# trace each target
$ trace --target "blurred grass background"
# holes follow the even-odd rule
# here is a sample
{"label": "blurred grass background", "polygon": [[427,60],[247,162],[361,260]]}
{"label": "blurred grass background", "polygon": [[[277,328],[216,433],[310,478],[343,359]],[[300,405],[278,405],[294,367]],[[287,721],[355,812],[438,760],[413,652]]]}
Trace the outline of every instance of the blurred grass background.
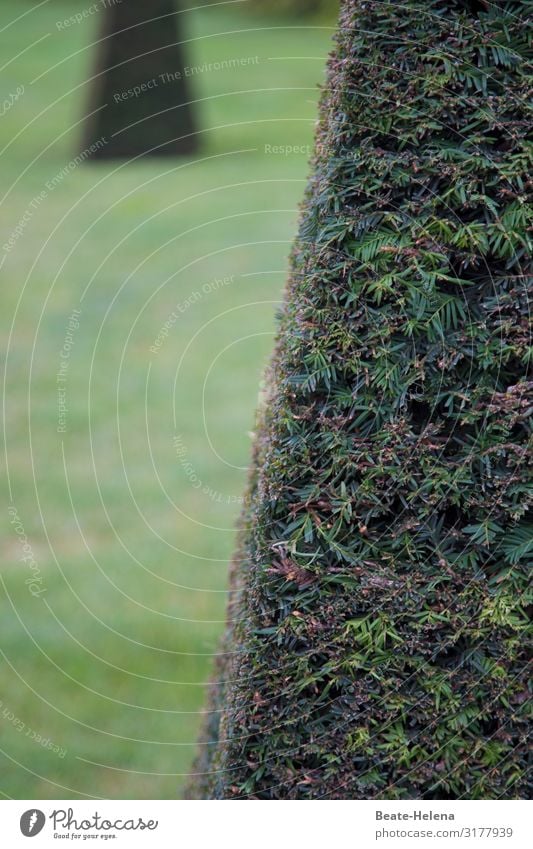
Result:
{"label": "blurred grass background", "polygon": [[[99,14],[61,31],[56,23],[91,5],[83,1],[31,3],[3,0],[0,15],[2,100],[23,85],[25,91],[0,118],[2,246],[29,208],[32,212],[12,250],[0,252],[2,341],[6,356],[5,454],[9,476],[3,490],[0,607],[0,792],[6,798],[176,798],[192,761],[208,675],[225,616],[227,571],[246,473],[253,416],[263,367],[271,349],[276,305],[280,299],[306,175],[318,93],[334,22],[269,16],[267,6],[256,19],[239,3],[185,12],[189,67],[241,57],[258,57],[257,63],[192,76],[202,131],[202,152],[194,158],[76,166],[49,191],[45,186],[77,156]],[[57,374],[72,309],[81,310],[68,361],[66,433],[58,433]],[[31,575],[7,509],[15,507],[47,591],[35,599],[24,582]],[[172,312],[179,314],[155,355],[149,350]],[[268,146],[303,146],[291,155],[268,152]],[[61,758],[48,747],[46,740],[67,752]],[[46,196],[35,208],[30,205],[44,189]]]}

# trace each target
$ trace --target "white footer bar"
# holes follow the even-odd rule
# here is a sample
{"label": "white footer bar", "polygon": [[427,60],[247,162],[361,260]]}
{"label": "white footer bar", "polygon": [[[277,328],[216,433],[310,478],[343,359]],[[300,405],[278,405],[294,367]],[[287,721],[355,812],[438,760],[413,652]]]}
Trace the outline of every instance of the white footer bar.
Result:
{"label": "white footer bar", "polygon": [[532,845],[530,803],[525,801],[457,801],[407,802],[342,801],[272,802],[268,808],[261,801],[249,801],[238,806],[235,802],[167,801],[9,801],[0,801],[0,843],[7,848],[22,846],[45,847],[76,843],[80,845],[128,847],[174,847],[178,849],[275,849],[355,849],[407,847],[411,849],[497,847],[521,849]]}

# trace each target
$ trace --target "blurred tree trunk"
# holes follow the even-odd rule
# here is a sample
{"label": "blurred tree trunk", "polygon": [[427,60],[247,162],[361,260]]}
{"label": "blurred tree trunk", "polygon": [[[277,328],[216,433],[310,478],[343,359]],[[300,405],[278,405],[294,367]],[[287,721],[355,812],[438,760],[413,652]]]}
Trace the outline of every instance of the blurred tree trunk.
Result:
{"label": "blurred tree trunk", "polygon": [[195,119],[187,76],[181,29],[181,15],[177,15],[174,0],[151,0],[150,4],[141,0],[107,0],[98,49],[98,54],[88,112],[92,113],[85,123],[83,146],[93,159],[130,158],[141,155],[176,155],[193,153],[198,147]]}

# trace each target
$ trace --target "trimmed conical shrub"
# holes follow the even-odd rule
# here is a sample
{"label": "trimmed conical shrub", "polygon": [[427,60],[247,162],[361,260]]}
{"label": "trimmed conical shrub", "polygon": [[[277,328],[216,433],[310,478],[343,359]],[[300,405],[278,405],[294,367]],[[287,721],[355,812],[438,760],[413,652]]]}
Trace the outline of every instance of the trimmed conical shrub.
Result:
{"label": "trimmed conical shrub", "polygon": [[84,133],[83,146],[93,159],[128,158],[144,155],[172,155],[193,153],[198,147],[195,118],[191,102],[189,71],[185,58],[181,28],[181,15],[176,13],[175,0],[120,0],[108,0],[103,15],[103,24],[98,45],[97,59]]}
{"label": "trimmed conical shrub", "polygon": [[229,622],[201,746],[193,797],[278,799],[520,798],[526,796],[528,684],[527,664],[528,606],[526,571],[532,548],[530,459],[532,383],[528,382],[531,209],[527,203],[532,171],[528,153],[527,2],[345,1],[323,96],[315,156],[264,406],[260,413],[249,502],[233,574]]}

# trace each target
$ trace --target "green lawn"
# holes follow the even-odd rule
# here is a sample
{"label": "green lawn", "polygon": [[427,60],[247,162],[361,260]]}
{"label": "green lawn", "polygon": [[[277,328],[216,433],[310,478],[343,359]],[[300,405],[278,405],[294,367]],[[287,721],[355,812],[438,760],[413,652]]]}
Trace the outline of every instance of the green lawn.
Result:
{"label": "green lawn", "polygon": [[[9,480],[3,489],[0,642],[0,792],[11,798],[172,798],[179,795],[192,758],[212,658],[224,621],[227,569],[246,471],[253,417],[263,366],[268,356],[307,169],[307,155],[270,153],[267,146],[309,145],[316,116],[317,85],[321,80],[332,28],[256,18],[234,4],[186,13],[190,66],[236,57],[260,57],[243,68],[199,73],[194,78],[203,133],[202,151],[197,158],[74,167],[51,191],[45,187],[76,156],[98,14],[61,32],[55,23],[92,4],[82,2],[27,3],[3,0],[0,14],[2,100],[24,85],[24,92],[0,119],[2,182],[1,226],[3,246],[26,213],[26,221],[11,251],[0,250],[2,338],[7,352],[6,454]],[[58,384],[60,363],[68,364]],[[60,420],[60,400],[68,409]]]}

